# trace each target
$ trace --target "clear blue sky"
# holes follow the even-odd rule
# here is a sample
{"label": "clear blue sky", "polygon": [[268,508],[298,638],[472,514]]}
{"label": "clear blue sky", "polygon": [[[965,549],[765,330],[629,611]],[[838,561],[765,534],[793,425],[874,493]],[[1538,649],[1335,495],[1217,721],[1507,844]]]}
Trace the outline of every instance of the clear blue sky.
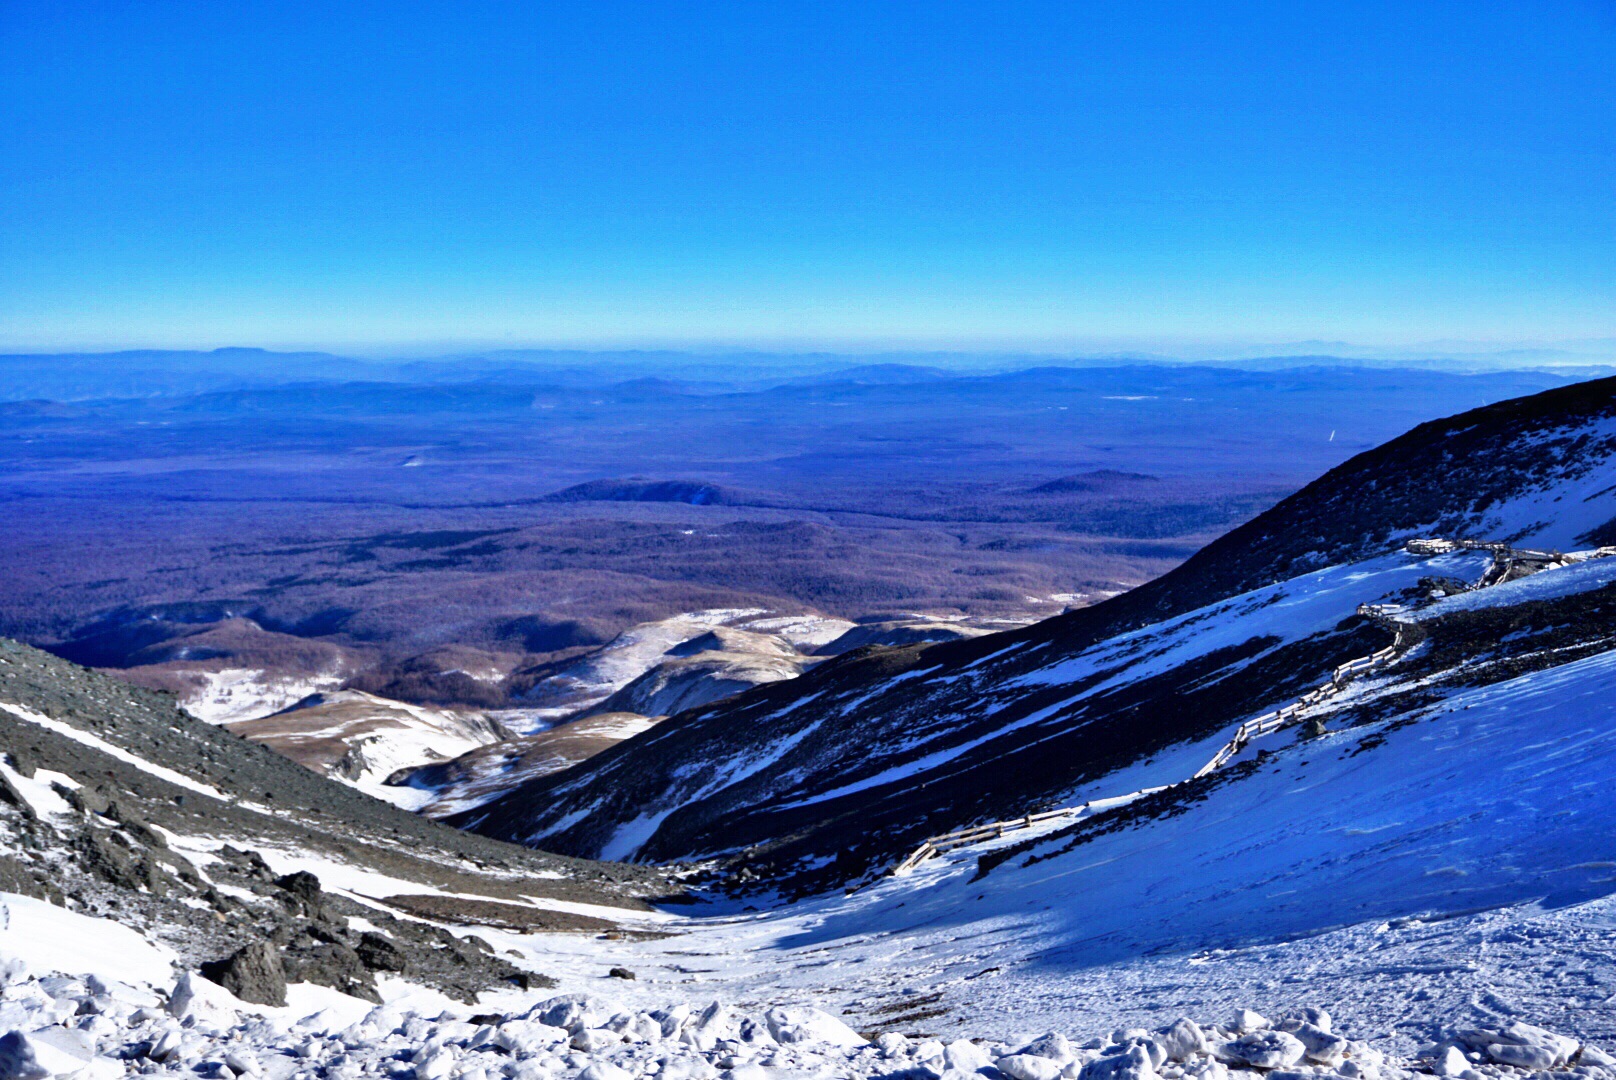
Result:
{"label": "clear blue sky", "polygon": [[306,3],[8,0],[0,4],[0,347],[510,343],[897,343],[965,345],[1325,339],[1383,342],[1616,338],[1616,2],[1283,2],[676,3]]}

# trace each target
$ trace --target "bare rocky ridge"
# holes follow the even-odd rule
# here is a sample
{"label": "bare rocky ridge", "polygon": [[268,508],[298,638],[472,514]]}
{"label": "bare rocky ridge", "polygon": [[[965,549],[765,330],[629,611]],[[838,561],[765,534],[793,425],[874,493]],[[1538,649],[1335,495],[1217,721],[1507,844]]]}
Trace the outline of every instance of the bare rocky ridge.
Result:
{"label": "bare rocky ridge", "polygon": [[[165,694],[135,688],[14,642],[0,641],[0,811],[6,839],[0,846],[0,890],[43,898],[82,914],[109,916],[170,946],[189,963],[227,963],[249,944],[268,939],[280,949],[287,979],[323,984],[359,996],[374,995],[374,974],[404,965],[414,979],[463,999],[491,986],[533,983],[542,973],[521,970],[430,923],[409,918],[388,891],[326,888],[314,873],[273,871],[269,861],[354,867],[378,882],[417,883],[415,891],[439,890],[522,907],[581,902],[624,911],[645,911],[647,898],[666,893],[669,881],[657,872],[550,856],[448,829],[319,776],[262,746],[188,716]],[[354,927],[355,918],[384,931],[392,948],[383,948]],[[577,925],[565,912],[548,912],[553,925]]]}

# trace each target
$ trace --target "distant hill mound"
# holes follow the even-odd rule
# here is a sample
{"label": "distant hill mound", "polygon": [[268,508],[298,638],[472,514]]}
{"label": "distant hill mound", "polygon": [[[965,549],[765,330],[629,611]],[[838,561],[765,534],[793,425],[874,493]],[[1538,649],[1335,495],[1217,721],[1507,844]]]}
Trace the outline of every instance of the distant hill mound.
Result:
{"label": "distant hill mound", "polygon": [[1031,491],[1040,494],[1057,494],[1086,492],[1109,493],[1134,486],[1160,482],[1160,477],[1149,474],[1107,469],[1100,469],[1061,477],[1036,486]]}
{"label": "distant hill mound", "polygon": [[587,502],[644,502],[677,503],[689,505],[722,505],[747,506],[768,505],[761,495],[717,485],[693,481],[628,478],[595,480],[572,486],[547,496],[544,501],[558,503]]}

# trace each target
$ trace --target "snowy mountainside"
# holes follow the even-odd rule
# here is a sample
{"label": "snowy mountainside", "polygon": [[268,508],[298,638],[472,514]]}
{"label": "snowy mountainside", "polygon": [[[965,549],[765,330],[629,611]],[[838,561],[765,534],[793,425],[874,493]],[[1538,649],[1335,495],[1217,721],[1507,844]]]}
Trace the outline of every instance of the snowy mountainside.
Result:
{"label": "snowy mountainside", "polygon": [[[1087,783],[1106,780],[1131,763],[1162,757],[1163,779],[1177,779],[1167,758],[1181,745],[1220,742],[1239,720],[1296,695],[1335,665],[1385,645],[1386,631],[1354,613],[1359,605],[1398,595],[1431,575],[1479,577],[1492,557],[1469,551],[1426,561],[1392,554],[1364,565],[1317,572],[1114,638],[1074,655],[1057,655],[1010,671],[1004,662],[956,671],[935,665],[934,651],[914,647],[870,654],[856,663],[821,669],[798,679],[803,695],[754,693],[731,711],[718,707],[685,713],[581,766],[455,819],[485,830],[485,815],[510,814],[515,824],[560,822],[557,831],[510,835],[545,847],[656,859],[724,853],[784,836],[792,838],[762,858],[808,862],[830,856],[829,872],[847,872],[853,854],[868,854],[855,873],[915,846],[924,836],[979,818],[1012,817],[1064,801]],[[536,814],[510,810],[531,792]],[[598,809],[578,820],[584,799],[599,799]]]}
{"label": "snowy mountainside", "polygon": [[856,652],[791,681],[689,711],[563,775],[542,778],[451,820],[495,836],[582,855],[658,860],[724,856],[740,866],[738,876],[810,890],[868,878],[929,835],[981,820],[1010,818],[1054,806],[1125,768],[1148,768],[1201,743],[1216,747],[1234,724],[1296,696],[1339,664],[1387,645],[1386,628],[1356,613],[1357,606],[1418,594],[1424,578],[1478,579],[1490,556],[1472,552],[1429,559],[1396,552],[1398,541],[1433,529],[1568,549],[1603,538],[1616,510],[1616,380],[1601,380],[1497,405],[1427,425],[1349,462],[1211,546],[1162,579],[1110,601],[1020,630],[962,643]]}
{"label": "snowy mountainside", "polygon": [[512,733],[486,716],[466,711],[413,705],[354,690],[337,690],[314,694],[270,716],[228,724],[229,730],[278,752],[312,770],[356,786],[378,798],[399,803],[399,789],[385,785],[394,772],[426,762],[450,760],[479,747],[511,738]]}
{"label": "snowy mountainside", "polygon": [[922,615],[863,624],[821,615],[782,615],[762,609],[714,609],[687,613],[633,626],[592,652],[543,669],[534,685],[520,696],[521,709],[512,711],[511,725],[520,727],[519,713],[541,723],[555,723],[603,712],[635,712],[645,715],[661,715],[706,704],[752,687],[794,678],[823,659],[864,645],[959,640],[988,632],[961,619]]}
{"label": "snowy mountainside", "polygon": [[[1606,559],[1435,601],[1417,613],[1422,637],[1399,662],[1320,710],[1323,734],[1282,733],[1256,743],[1219,775],[1023,839],[1016,834],[941,856],[908,876],[884,878],[856,894],[806,902],[790,940],[794,948],[836,948],[848,965],[861,953],[903,942],[904,965],[932,968],[944,991],[931,1006],[946,1015],[997,1013],[1035,1025],[1062,1015],[1118,1015],[1118,1022],[1149,1027],[1207,999],[1281,1010],[1306,993],[1324,994],[1331,1012],[1365,1025],[1395,1026],[1415,1001],[1462,1028],[1530,1014],[1535,1022],[1593,1032],[1616,1030],[1610,958],[1616,938],[1616,843],[1606,826],[1616,808],[1609,779],[1616,767],[1616,560]],[[1142,788],[1160,776],[1141,766],[1111,778],[1120,788]],[[868,995],[874,979],[848,988]],[[989,964],[994,977],[972,981]]]}
{"label": "snowy mountainside", "polygon": [[467,810],[494,798],[525,780],[560,772],[654,726],[659,719],[632,713],[594,713],[538,733],[500,741],[468,751],[450,761],[402,771],[387,781],[396,794],[381,796],[401,805],[410,804],[420,813],[437,818]]}

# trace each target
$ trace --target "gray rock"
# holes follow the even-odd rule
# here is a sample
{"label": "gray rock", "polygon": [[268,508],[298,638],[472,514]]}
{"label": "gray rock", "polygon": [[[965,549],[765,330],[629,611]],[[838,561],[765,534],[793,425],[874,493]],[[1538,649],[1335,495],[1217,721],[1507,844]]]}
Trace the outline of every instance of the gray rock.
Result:
{"label": "gray rock", "polygon": [[318,907],[322,897],[322,888],[317,876],[307,871],[298,871],[278,878],[274,881],[274,885],[312,907]]}
{"label": "gray rock", "polygon": [[0,801],[9,805],[22,812],[25,817],[32,819],[37,817],[32,805],[16,788],[4,774],[0,774]]}
{"label": "gray rock", "polygon": [[408,969],[407,955],[386,936],[373,931],[363,932],[355,951],[363,965],[370,970],[402,973]]}
{"label": "gray rock", "polygon": [[282,958],[291,982],[309,982],[329,987],[362,999],[379,1003],[380,999],[371,970],[364,964],[356,950],[339,941],[325,941],[306,937],[294,948],[288,949]]}
{"label": "gray rock", "polygon": [[279,950],[267,941],[256,941],[243,946],[228,958],[201,966],[204,976],[224,987],[244,1002],[283,1007],[286,1003],[287,979]]}

